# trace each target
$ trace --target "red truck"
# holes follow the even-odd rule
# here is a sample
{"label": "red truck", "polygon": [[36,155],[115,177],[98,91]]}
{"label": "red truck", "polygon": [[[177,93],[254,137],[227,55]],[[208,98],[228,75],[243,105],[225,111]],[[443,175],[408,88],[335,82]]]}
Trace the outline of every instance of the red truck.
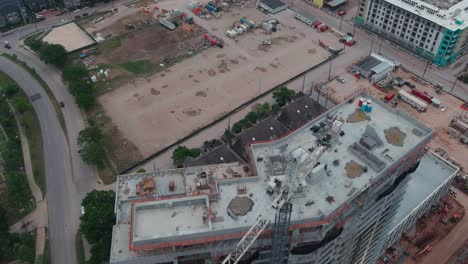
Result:
{"label": "red truck", "polygon": [[388,102],[392,100],[395,96],[395,94],[393,93],[388,93],[384,98],[385,101]]}
{"label": "red truck", "polygon": [[432,97],[425,93],[415,89],[412,89],[412,94],[420,98],[429,103],[432,103]]}

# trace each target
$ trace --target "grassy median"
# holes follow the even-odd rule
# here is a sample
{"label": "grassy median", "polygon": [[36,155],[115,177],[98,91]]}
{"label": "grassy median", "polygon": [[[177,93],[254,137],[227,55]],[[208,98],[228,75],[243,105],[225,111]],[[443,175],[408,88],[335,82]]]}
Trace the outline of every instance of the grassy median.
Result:
{"label": "grassy median", "polygon": [[[0,100],[0,125],[7,136],[6,147],[0,154],[4,161],[4,176],[6,184],[6,191],[0,195],[0,204],[7,212],[7,223],[12,224],[17,222],[29,213],[35,208],[35,203],[29,187],[24,169],[24,163],[19,133],[15,117],[10,107],[9,103],[15,107],[17,112],[24,114],[32,109],[30,103],[20,91],[15,82],[8,76],[0,71],[0,92],[2,96]],[[42,145],[41,141],[38,145]],[[40,129],[39,132],[39,139],[40,137]]]}

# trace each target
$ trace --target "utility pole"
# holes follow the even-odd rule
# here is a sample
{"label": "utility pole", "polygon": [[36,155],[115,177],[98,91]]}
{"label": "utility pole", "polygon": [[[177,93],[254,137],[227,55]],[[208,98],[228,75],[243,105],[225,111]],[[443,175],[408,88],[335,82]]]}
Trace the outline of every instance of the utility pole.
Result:
{"label": "utility pole", "polygon": [[334,59],[330,59],[330,64],[329,68],[328,79],[326,80],[330,80],[331,75],[332,61]]}
{"label": "utility pole", "polygon": [[422,76],[424,78],[426,72],[429,65],[430,61],[428,60],[425,68]]}
{"label": "utility pole", "polygon": [[454,82],[450,92],[452,94],[453,89],[454,89],[456,84],[458,80],[458,76],[457,76]]}
{"label": "utility pole", "polygon": [[383,38],[382,37],[381,42],[379,48],[378,54],[381,54],[381,50],[383,42]]}
{"label": "utility pole", "polygon": [[342,16],[341,17],[341,18],[339,26],[339,31],[341,31],[342,22],[343,22],[344,15]]}
{"label": "utility pole", "polygon": [[371,38],[371,46],[369,54],[370,56],[373,50],[373,46],[374,38]]}
{"label": "utility pole", "polygon": [[306,75],[304,72],[303,79],[302,92],[304,92],[305,86],[305,75]]}
{"label": "utility pole", "polygon": [[354,35],[356,30],[356,25],[357,27],[356,21],[354,21],[354,26],[352,36],[354,39]]}

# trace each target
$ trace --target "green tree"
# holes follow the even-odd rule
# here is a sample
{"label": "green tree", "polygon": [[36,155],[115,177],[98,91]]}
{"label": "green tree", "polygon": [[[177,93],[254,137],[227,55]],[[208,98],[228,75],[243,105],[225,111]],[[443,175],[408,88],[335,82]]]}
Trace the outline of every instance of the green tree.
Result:
{"label": "green tree", "polygon": [[82,110],[88,111],[93,108],[96,104],[96,100],[94,96],[90,94],[80,93],[75,96],[75,101],[79,108],[84,109]]}
{"label": "green tree", "polygon": [[26,234],[22,234],[11,236],[15,239],[10,239],[13,240],[13,246],[14,258],[21,260],[28,263],[34,263],[35,257],[35,239],[33,234],[29,233],[24,233]]}
{"label": "green tree", "polygon": [[25,175],[14,171],[10,171],[5,175],[5,179],[7,188],[9,202],[14,204],[25,205],[30,201],[31,197],[28,192],[29,190],[28,184]]}
{"label": "green tree", "polygon": [[17,85],[15,84],[9,83],[11,84],[8,84],[4,87],[3,87],[1,91],[3,95],[7,97],[7,98],[11,98],[19,92],[19,89]]}
{"label": "green tree", "polygon": [[242,125],[243,129],[246,129],[252,127],[252,124],[248,121],[250,120],[248,120],[244,118],[245,119],[243,119],[238,122]]}
{"label": "green tree", "polygon": [[81,150],[80,155],[84,161],[88,164],[93,165],[100,167],[104,166],[106,160],[105,155],[104,142],[104,138],[102,132],[100,128],[93,126],[91,126],[81,131],[80,130],[77,140],[77,142]]}
{"label": "green tree", "polygon": [[269,103],[266,103],[262,104],[257,104],[255,108],[255,110],[258,114],[258,117],[261,119],[265,118],[269,115],[271,111],[271,107]]}
{"label": "green tree", "polygon": [[40,40],[33,37],[32,38],[28,38],[25,40],[25,44],[29,46],[33,51],[39,51],[42,46],[43,46],[43,42]]}
{"label": "green tree", "polygon": [[98,143],[94,142],[90,142],[86,144],[81,148],[81,150],[80,155],[85,163],[92,165],[94,165],[101,168],[105,165],[105,151],[102,145]]}
{"label": "green tree", "polygon": [[197,148],[194,148],[190,149],[184,146],[178,146],[174,151],[172,156],[173,164],[177,167],[179,168],[183,166],[184,161],[189,157],[198,157],[201,153],[201,149]]}
{"label": "green tree", "polygon": [[69,89],[71,94],[74,96],[76,104],[81,108],[85,110],[89,110],[96,104],[96,100],[94,96],[93,84],[88,81],[80,80],[72,80],[69,85]]}
{"label": "green tree", "polygon": [[72,80],[69,85],[69,89],[73,96],[81,93],[85,93],[92,94],[93,92],[93,86],[90,82],[82,80]]}
{"label": "green tree", "polygon": [[61,68],[65,66],[67,59],[67,52],[63,46],[58,44],[44,44],[40,47],[39,52],[40,57],[45,63],[50,64],[52,64],[56,66]]}
{"label": "green tree", "polygon": [[66,66],[62,71],[62,78],[67,81],[69,82],[73,81],[82,80],[88,78],[88,71],[83,66],[73,65],[69,65],[71,66]]}
{"label": "green tree", "polygon": [[224,139],[226,142],[230,142],[234,137],[234,134],[228,129],[226,129],[224,133]]}
{"label": "green tree", "polygon": [[15,110],[22,114],[30,109],[30,104],[28,100],[28,99],[23,96],[16,96],[15,98],[14,96],[13,103]]}
{"label": "green tree", "polygon": [[112,236],[112,228],[115,223],[114,207],[115,197],[115,193],[112,191],[101,191],[95,190],[88,193],[82,202],[85,213],[81,216],[80,231],[91,245],[91,257],[88,263],[91,264],[101,264],[109,259]]}
{"label": "green tree", "polygon": [[236,133],[240,133],[243,129],[243,125],[240,122],[236,122],[232,127],[232,132],[238,134]]}
{"label": "green tree", "polygon": [[94,244],[92,244],[90,251],[91,255],[90,259],[87,262],[87,264],[100,264],[107,263],[107,262],[109,258],[111,247],[111,240],[107,241],[100,241]]}
{"label": "green tree", "polygon": [[251,123],[254,124],[257,122],[258,118],[258,114],[256,112],[252,111],[248,113],[245,118]]}
{"label": "green tree", "polygon": [[136,172],[137,173],[143,173],[147,171],[143,168],[139,168]]}
{"label": "green tree", "polygon": [[115,197],[115,191],[107,191],[93,190],[86,195],[81,204],[83,207],[85,213],[81,216],[80,231],[82,233],[89,243],[93,244],[103,240],[111,240],[112,234],[112,227],[115,223],[114,207]]}
{"label": "green tree", "polygon": [[0,259],[6,259],[8,255],[8,247],[7,247],[9,239],[9,228],[7,220],[7,215],[6,210],[2,207],[0,205]]}
{"label": "green tree", "polygon": [[294,90],[291,90],[284,86],[280,88],[275,90],[273,93],[273,97],[276,101],[276,102],[279,106],[283,106],[292,100],[296,94]]}
{"label": "green tree", "polygon": [[90,126],[80,131],[78,137],[77,142],[80,146],[87,143],[91,142],[102,143],[104,139],[102,132],[103,131],[99,128],[94,126]]}
{"label": "green tree", "polygon": [[2,158],[4,159],[5,163],[5,167],[6,171],[16,171],[20,169],[23,165],[23,162],[21,146],[19,141],[20,140],[16,138],[8,141],[7,147],[7,151],[2,153]]}

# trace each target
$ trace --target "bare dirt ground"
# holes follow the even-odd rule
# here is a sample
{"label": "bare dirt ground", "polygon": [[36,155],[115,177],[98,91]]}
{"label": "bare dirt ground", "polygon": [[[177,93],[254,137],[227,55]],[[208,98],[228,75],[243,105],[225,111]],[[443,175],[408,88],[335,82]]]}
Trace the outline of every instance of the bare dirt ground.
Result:
{"label": "bare dirt ground", "polygon": [[[206,31],[198,25],[190,25],[191,31],[186,32],[180,27],[173,31],[171,31],[159,25],[155,25],[150,28],[144,29],[140,31],[132,33],[121,40],[121,45],[114,49],[107,51],[103,51],[96,59],[96,63],[113,64],[123,63],[128,61],[147,60],[158,62],[167,59],[186,55],[187,50],[196,50],[203,46],[204,42],[202,36]],[[119,20],[119,24],[123,23]]]}
{"label": "bare dirt ground", "polygon": [[[273,18],[252,8],[245,8],[225,14],[219,19],[204,20],[196,17],[194,22],[225,41],[224,49],[210,48],[155,75],[145,78],[138,78],[132,83],[103,95],[99,99],[105,111],[125,137],[135,143],[144,157],[166,146],[196,129],[212,121],[219,116],[266,90],[319,63],[328,57],[329,52],[317,45],[319,38],[331,42],[337,42],[337,38],[330,33],[319,33],[293,18],[293,13],[287,9],[274,17],[282,23],[277,32],[270,36],[260,29],[245,34],[234,40],[226,38],[223,32],[241,17],[245,16],[258,23],[262,20]],[[178,1],[164,1],[158,2],[158,6],[166,9],[177,8],[187,12],[185,4]],[[272,45],[268,50],[261,46],[261,40],[272,39]]]}
{"label": "bare dirt ground", "polygon": [[[404,264],[447,264],[451,256],[457,252],[466,240],[466,235],[468,231],[468,221],[466,220],[466,216],[468,205],[468,196],[462,192],[456,189],[453,189],[457,195],[457,200],[460,204],[464,206],[463,211],[464,209],[465,216],[447,235],[441,238],[438,242],[433,245],[433,249],[429,254],[425,255],[421,255],[416,259],[412,257],[406,258]],[[436,227],[446,227],[439,220],[435,224]]]}
{"label": "bare dirt ground", "polygon": [[[402,246],[404,247],[409,254],[408,260],[409,259],[418,263],[426,254],[419,254],[426,246],[430,245],[433,247],[453,230],[458,223],[453,223],[449,220],[447,224],[443,224],[441,220],[441,214],[430,212],[428,216],[421,218],[415,228],[414,235],[409,235],[411,240],[409,241],[403,238],[401,241]],[[462,216],[465,214],[465,210],[461,204],[450,197],[447,196],[441,199],[441,205],[447,205],[449,211],[446,215],[450,218],[454,213]],[[466,221],[463,217],[461,221]]]}
{"label": "bare dirt ground", "polygon": [[63,46],[68,52],[76,50],[90,45],[94,43],[94,40],[89,36],[75,23],[71,22],[58,27],[53,28],[52,31],[47,34],[43,39],[43,41],[52,44],[59,44]]}

